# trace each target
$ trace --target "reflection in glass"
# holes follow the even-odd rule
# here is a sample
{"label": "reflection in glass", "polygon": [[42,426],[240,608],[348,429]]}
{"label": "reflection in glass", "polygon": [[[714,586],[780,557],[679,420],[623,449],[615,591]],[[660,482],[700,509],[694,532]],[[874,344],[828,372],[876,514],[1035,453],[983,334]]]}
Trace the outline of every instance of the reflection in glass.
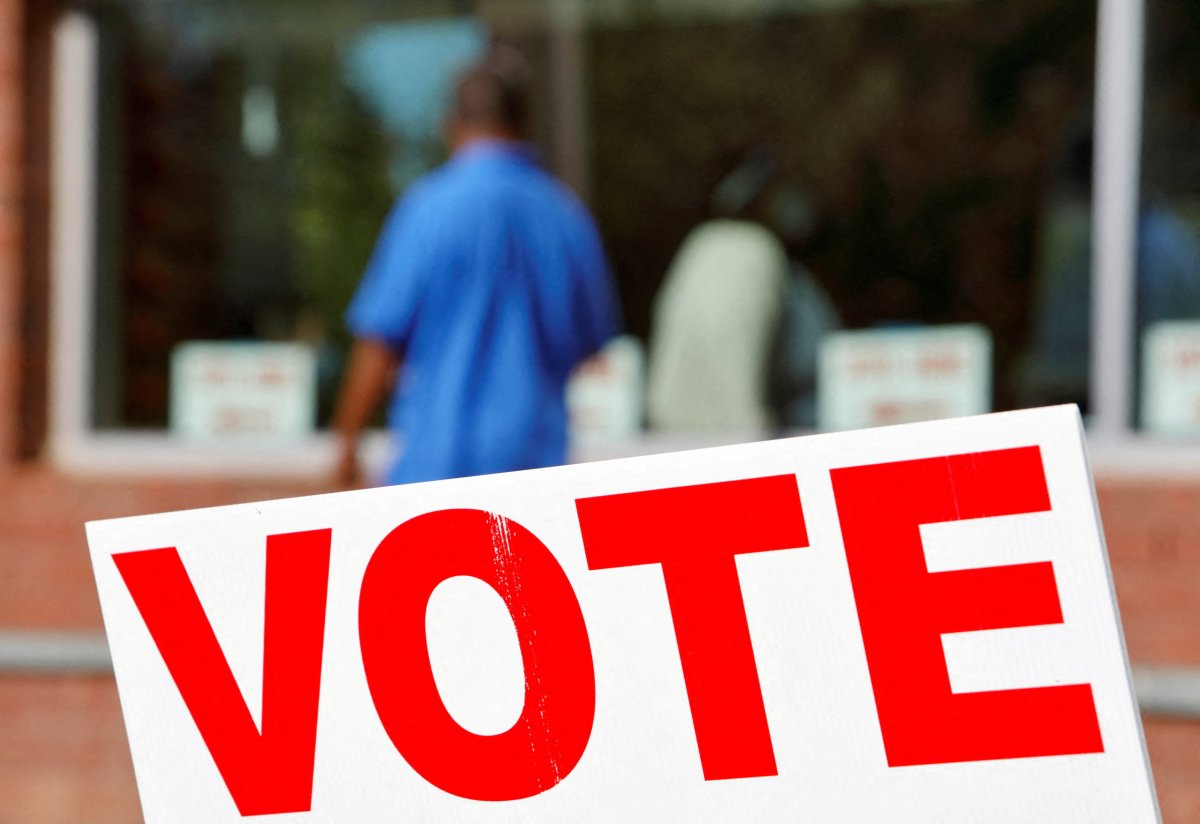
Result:
{"label": "reflection in glass", "polygon": [[[493,36],[513,41],[526,52],[544,80],[534,125],[552,169],[590,183],[584,195],[597,216],[620,290],[627,327],[648,340],[654,301],[685,236],[710,216],[711,195],[735,158],[765,146],[776,159],[778,189],[804,195],[765,217],[795,272],[803,270],[846,328],[978,323],[991,335],[996,373],[993,406],[1001,409],[1040,400],[1024,363],[1050,368],[1036,343],[1043,304],[1066,317],[1044,325],[1062,332],[1087,315],[1087,299],[1043,298],[1042,273],[1081,241],[1072,213],[1086,210],[1087,194],[1047,219],[1062,200],[1062,155],[1088,114],[1093,88],[1095,4],[1092,0],[936,0],[890,3],[711,0],[624,2],[553,4],[475,0],[384,3],[368,0],[206,2],[202,0],[80,0],[99,23],[102,42],[95,423],[103,428],[166,425],[170,351],[184,340],[305,340],[319,351],[325,399],[337,382],[345,305],[391,201],[407,182],[441,159],[439,102],[453,69]],[[812,403],[803,412],[775,411],[778,422],[811,419]]]}
{"label": "reflection in glass", "polygon": [[1142,203],[1138,221],[1137,302],[1139,421],[1145,429],[1159,434],[1200,437],[1200,5],[1192,0],[1147,0],[1145,112],[1143,143]]}
{"label": "reflection in glass", "polygon": [[162,427],[168,422],[170,357],[184,342],[199,340],[271,340],[307,343],[319,356],[320,420],[326,419],[346,340],[341,317],[390,202],[411,179],[439,161],[440,101],[454,72],[483,47],[483,33],[476,18],[378,19],[347,4],[205,3],[146,4],[129,1],[94,6],[101,42],[98,305],[94,422],[101,427]]}

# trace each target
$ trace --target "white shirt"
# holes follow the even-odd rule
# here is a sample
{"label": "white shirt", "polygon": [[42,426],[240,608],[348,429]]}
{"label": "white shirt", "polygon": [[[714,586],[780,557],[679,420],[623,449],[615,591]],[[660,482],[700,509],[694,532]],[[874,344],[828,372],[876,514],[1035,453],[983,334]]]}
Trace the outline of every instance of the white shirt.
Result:
{"label": "white shirt", "polygon": [[661,429],[742,431],[753,434],[769,430],[774,422],[767,402],[769,362],[784,311],[788,266],[786,253],[780,241],[764,227],[748,221],[716,220],[701,224],[688,235],[672,263],[656,301],[650,342],[647,405],[650,425]]}

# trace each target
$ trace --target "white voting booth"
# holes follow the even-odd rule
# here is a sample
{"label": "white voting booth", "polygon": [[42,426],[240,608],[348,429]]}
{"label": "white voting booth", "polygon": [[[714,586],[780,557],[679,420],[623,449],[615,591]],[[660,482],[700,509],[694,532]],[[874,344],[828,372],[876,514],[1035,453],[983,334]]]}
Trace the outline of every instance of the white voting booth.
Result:
{"label": "white voting booth", "polygon": [[170,427],[173,432],[187,438],[203,441],[232,440],[242,441],[295,439],[312,433],[315,421],[317,372],[316,357],[312,347],[301,343],[233,341],[191,341],[179,345],[171,354]]}
{"label": "white voting booth", "polygon": [[1200,433],[1200,321],[1166,321],[1151,325],[1144,334],[1142,353],[1142,421],[1145,428],[1155,434],[1171,436],[1194,436]]}
{"label": "white voting booth", "polygon": [[516,473],[91,523],[88,537],[145,817],[150,824],[255,819],[285,822],[1072,822],[1154,823],[1158,817],[1077,411],[1058,407]]}
{"label": "white voting booth", "polygon": [[828,431],[871,427],[987,413],[991,408],[992,342],[990,332],[978,323],[940,326],[900,326],[892,328],[840,331],[826,336],[818,353],[817,428]]}
{"label": "white voting booth", "polygon": [[574,373],[566,386],[565,397],[568,413],[571,441],[574,446],[592,446],[618,442],[636,437],[641,428],[645,378],[645,348],[634,336],[622,335],[613,339]]}

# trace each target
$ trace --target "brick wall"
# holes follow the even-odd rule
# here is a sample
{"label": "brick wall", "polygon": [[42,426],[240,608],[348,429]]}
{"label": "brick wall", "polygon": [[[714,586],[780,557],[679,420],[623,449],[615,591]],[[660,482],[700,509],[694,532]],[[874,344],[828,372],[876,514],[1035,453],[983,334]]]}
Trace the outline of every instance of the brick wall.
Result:
{"label": "brick wall", "polygon": [[[1135,482],[1101,478],[1098,483],[1101,510],[1129,654],[1134,664],[1165,664],[1200,665],[1200,483]],[[1193,824],[1200,821],[1200,722],[1147,717],[1143,722],[1165,824]]]}
{"label": "brick wall", "polygon": [[21,334],[20,300],[23,274],[21,257],[22,219],[22,187],[23,123],[24,3],[20,0],[0,0],[0,462],[9,462],[17,455],[19,440],[19,390],[22,365],[20,344]]}
{"label": "brick wall", "polygon": [[[1138,482],[1100,479],[1098,486],[1102,515],[1130,656],[1139,663],[1200,665],[1200,483]],[[1200,773],[1200,750],[1198,746],[1196,768]]]}
{"label": "brick wall", "polygon": [[226,480],[189,481],[176,479],[70,479],[37,463],[20,465],[0,477],[0,570],[0,627],[72,630],[100,629],[102,624],[88,559],[83,524],[90,520],[300,495],[318,491],[315,483]]}
{"label": "brick wall", "polygon": [[[0,614],[0,628],[98,630],[102,625],[81,525],[88,520],[321,492],[316,482],[71,479],[35,463],[0,473]],[[110,677],[0,677],[0,728],[5,738],[0,750],[0,824],[65,824],[82,821],[117,824],[140,821],[134,782],[115,689]],[[1135,663],[1200,665],[1200,485],[1100,479],[1099,492],[1116,585],[1131,656]],[[1166,824],[1200,822],[1200,723],[1147,718],[1146,732]]]}
{"label": "brick wall", "polygon": [[134,824],[141,821],[139,802],[115,686],[110,677],[9,677],[0,678],[0,807],[0,824]]}
{"label": "brick wall", "polygon": [[[299,495],[321,490],[307,482],[138,480],[71,479],[35,463],[0,469],[0,629],[100,630],[102,624],[82,527],[86,520]],[[135,782],[114,682],[111,677],[5,676],[0,672],[0,824],[132,824],[141,820]]]}

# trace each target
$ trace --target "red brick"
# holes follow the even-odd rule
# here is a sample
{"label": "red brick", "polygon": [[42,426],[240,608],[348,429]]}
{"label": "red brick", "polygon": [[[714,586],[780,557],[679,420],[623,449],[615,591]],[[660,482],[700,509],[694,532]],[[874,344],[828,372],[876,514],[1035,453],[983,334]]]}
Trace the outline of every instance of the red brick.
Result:
{"label": "red brick", "polygon": [[1200,665],[1200,540],[1200,482],[1127,481],[1107,479],[1098,483],[1098,493],[1115,583],[1130,654],[1134,661],[1145,663]]}
{"label": "red brick", "polygon": [[0,540],[0,627],[72,629],[100,629],[101,623],[83,526],[89,520],[293,496],[319,491],[314,484],[301,481],[283,482],[158,479],[73,479],[35,464],[0,473]]}
{"label": "red brick", "polygon": [[0,679],[0,729],[4,730],[4,746],[0,748],[0,824],[68,824],[72,822],[94,822],[98,824],[131,824],[142,821],[130,757],[115,689],[111,678],[7,678]]}
{"label": "red brick", "polygon": [[1162,812],[1164,824],[1194,824],[1200,821],[1200,722],[1175,721],[1160,719],[1144,719],[1148,748]]}
{"label": "red brick", "polygon": [[[90,824],[132,824],[141,820],[134,777],[114,684],[109,678],[7,678],[0,679],[0,727],[5,733],[5,746],[0,747],[0,824],[67,824],[86,821]],[[1147,741],[1165,824],[1194,824],[1200,820],[1200,724],[1160,719],[1144,719]]]}

